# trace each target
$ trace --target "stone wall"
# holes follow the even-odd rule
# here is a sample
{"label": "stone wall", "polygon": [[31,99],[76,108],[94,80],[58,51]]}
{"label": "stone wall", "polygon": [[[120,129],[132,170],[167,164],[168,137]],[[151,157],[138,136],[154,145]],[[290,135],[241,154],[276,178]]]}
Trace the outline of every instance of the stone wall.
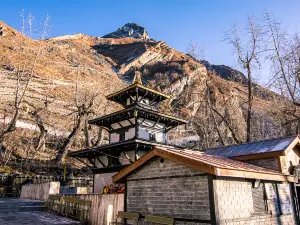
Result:
{"label": "stone wall", "polygon": [[127,182],[127,211],[132,211],[140,213],[142,216],[149,215],[165,216],[177,219],[175,224],[185,224],[189,223],[194,224],[205,224],[205,222],[210,222],[210,210],[208,180],[207,174],[203,172],[166,159],[157,158],[151,160],[141,168],[136,170],[132,175],[129,175]]}
{"label": "stone wall", "polygon": [[217,213],[219,216],[219,220],[229,219],[250,217],[254,212],[253,202],[252,195],[251,186],[251,182],[244,180],[246,179],[222,178],[218,178],[214,180],[214,190],[215,206]]}
{"label": "stone wall", "polygon": [[241,218],[224,220],[220,221],[219,225],[296,225],[295,220],[294,222],[293,216],[289,215],[276,216],[268,215],[254,215],[254,216],[247,218]]}
{"label": "stone wall", "polygon": [[294,218],[292,214],[288,215],[280,215],[280,209],[278,199],[271,199],[266,202],[268,210],[259,212],[254,212],[253,200],[252,193],[252,182],[241,178],[216,178],[213,183],[214,187],[215,211],[216,209],[217,224],[235,225],[238,224],[240,225],[249,224],[257,225],[261,224],[272,225],[270,224],[287,225],[291,225],[296,224]]}

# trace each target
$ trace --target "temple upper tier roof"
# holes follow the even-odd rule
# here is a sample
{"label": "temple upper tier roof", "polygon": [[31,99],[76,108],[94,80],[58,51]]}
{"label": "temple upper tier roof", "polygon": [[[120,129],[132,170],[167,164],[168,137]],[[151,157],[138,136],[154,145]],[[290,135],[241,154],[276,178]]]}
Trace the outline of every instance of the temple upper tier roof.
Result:
{"label": "temple upper tier roof", "polygon": [[114,101],[124,106],[126,105],[126,100],[129,98],[135,97],[137,96],[141,98],[145,98],[149,100],[150,102],[157,103],[170,98],[170,96],[154,90],[146,87],[139,83],[133,83],[133,84],[121,90],[107,96],[105,97],[109,100]]}
{"label": "temple upper tier roof", "polygon": [[146,104],[151,106],[151,105],[162,101],[171,97],[167,95],[149,88],[144,86],[142,83],[141,75],[140,72],[136,71],[135,74],[133,81],[131,85],[121,90],[107,96],[105,97],[109,100],[114,101],[124,106],[124,107],[128,107],[132,104],[142,103],[145,99],[146,101],[147,99]]}

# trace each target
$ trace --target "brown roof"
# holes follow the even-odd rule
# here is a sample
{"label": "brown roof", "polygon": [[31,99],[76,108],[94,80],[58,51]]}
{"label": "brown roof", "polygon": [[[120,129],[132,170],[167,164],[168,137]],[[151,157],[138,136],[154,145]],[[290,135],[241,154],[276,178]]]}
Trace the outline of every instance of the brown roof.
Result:
{"label": "brown roof", "polygon": [[294,182],[294,176],[286,175],[277,171],[272,170],[260,167],[235,160],[223,157],[203,154],[202,152],[195,151],[191,150],[161,147],[155,147],[152,151],[144,155],[139,159],[129,166],[125,168],[112,177],[114,182],[123,182],[125,177],[148,161],[154,157],[158,156],[164,158],[186,165],[217,176],[234,177],[254,179],[268,180],[277,181],[285,181]]}

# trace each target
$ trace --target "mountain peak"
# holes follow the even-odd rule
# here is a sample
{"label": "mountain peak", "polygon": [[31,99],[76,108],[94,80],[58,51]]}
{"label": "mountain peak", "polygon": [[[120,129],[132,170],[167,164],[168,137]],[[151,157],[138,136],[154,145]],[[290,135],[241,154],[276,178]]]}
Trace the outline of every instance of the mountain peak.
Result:
{"label": "mountain peak", "polygon": [[147,32],[144,27],[141,26],[135,23],[128,23],[126,24],[118,29],[118,30],[103,36],[103,38],[119,38],[130,37],[138,39],[149,39],[148,33]]}

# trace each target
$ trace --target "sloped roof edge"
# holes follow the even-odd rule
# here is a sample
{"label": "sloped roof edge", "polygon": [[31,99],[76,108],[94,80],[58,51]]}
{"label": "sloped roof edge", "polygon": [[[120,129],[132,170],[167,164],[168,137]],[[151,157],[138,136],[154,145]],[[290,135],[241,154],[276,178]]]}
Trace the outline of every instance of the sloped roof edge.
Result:
{"label": "sloped roof edge", "polygon": [[[230,158],[237,160],[241,160],[262,159],[283,156],[289,153],[296,145],[300,144],[300,140],[298,135],[296,136],[277,138],[247,143],[239,145],[234,145],[222,147],[207,149],[205,152],[205,154],[225,157]],[[284,142],[289,142],[285,147]]]}
{"label": "sloped roof edge", "polygon": [[[248,164],[238,161],[222,157],[207,155],[200,153],[196,153],[200,157],[194,157],[191,150],[178,150],[164,149],[156,147],[152,151],[144,155],[139,159],[113,176],[113,182],[124,182],[124,179],[135,170],[139,168],[151,159],[157,156],[171,160],[191,167],[208,173],[214,175],[224,177],[232,177],[254,179],[268,180],[284,182],[294,182],[294,177],[275,171]],[[203,160],[201,156],[205,156]]]}

